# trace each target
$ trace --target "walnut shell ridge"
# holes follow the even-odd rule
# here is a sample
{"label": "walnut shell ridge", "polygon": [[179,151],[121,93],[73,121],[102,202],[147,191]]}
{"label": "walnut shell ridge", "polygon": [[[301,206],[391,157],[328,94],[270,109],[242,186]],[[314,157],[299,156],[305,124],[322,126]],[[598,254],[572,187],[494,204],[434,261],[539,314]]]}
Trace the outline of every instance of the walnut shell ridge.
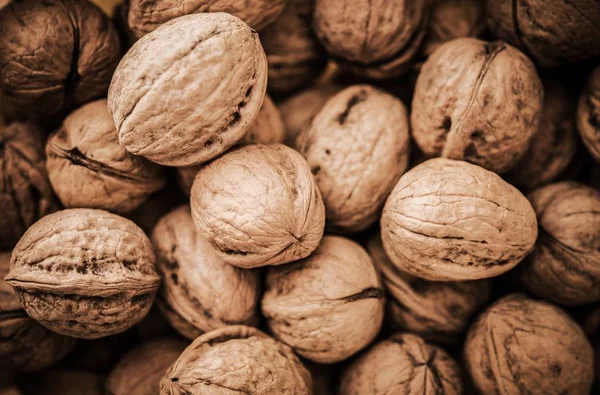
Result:
{"label": "walnut shell ridge", "polygon": [[596,162],[600,163],[600,67],[596,67],[590,76],[586,87],[581,95],[577,111],[577,124],[580,135],[586,147]]}

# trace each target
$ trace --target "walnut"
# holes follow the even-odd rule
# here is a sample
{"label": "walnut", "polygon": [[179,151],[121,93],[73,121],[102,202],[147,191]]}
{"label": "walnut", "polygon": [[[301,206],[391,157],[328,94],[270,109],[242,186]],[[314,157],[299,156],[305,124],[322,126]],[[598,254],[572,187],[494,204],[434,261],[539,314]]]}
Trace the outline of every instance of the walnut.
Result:
{"label": "walnut", "polygon": [[24,395],[54,395],[58,394],[65,395],[105,395],[104,386],[104,377],[94,372],[78,369],[50,369],[36,375],[34,379],[24,377],[21,383]]}
{"label": "walnut", "polygon": [[537,225],[535,213],[526,198],[515,188],[495,174],[480,167],[461,161],[440,158],[429,160],[415,167],[404,175],[391,193],[384,207],[381,222],[382,241],[386,252],[395,265],[410,274],[429,280],[473,280],[495,276],[507,271],[516,265],[533,249],[537,234]]}
{"label": "walnut", "polygon": [[86,209],[67,209],[46,216],[29,228],[13,251],[9,273],[6,280],[15,290],[21,304],[30,316],[48,329],[58,333],[75,337],[93,339],[122,332],[140,321],[149,310],[160,281],[154,267],[155,257],[151,242],[139,227],[129,220],[102,210]]}
{"label": "walnut", "polygon": [[230,264],[243,268],[283,264],[304,258],[317,248],[323,234],[325,221],[325,211],[321,196],[307,164],[300,154],[290,148],[279,144],[271,145],[252,144],[235,150],[208,164],[198,172],[191,190],[191,205],[193,218],[200,234],[215,248],[218,257]]}
{"label": "walnut", "polygon": [[182,340],[167,338],[159,338],[139,345],[127,353],[113,369],[108,376],[107,387],[108,393],[115,395],[127,395],[131,394],[142,395],[154,395],[158,393],[159,389],[159,384],[167,369],[177,360],[188,344]]}
{"label": "walnut", "polygon": [[591,74],[585,89],[580,98],[577,113],[577,124],[580,135],[586,147],[596,161],[600,164],[600,67],[596,67]]}
{"label": "walnut", "polygon": [[309,360],[322,363],[331,363],[345,360],[367,346],[378,334],[383,319],[384,293],[377,273],[369,256],[361,246],[351,240],[335,236],[325,236],[316,251],[307,258],[291,264],[269,269],[266,280],[266,289],[262,302],[262,311],[267,320],[269,327],[274,336],[289,345],[300,355]]}
{"label": "walnut", "polygon": [[406,394],[422,394],[426,395],[441,394],[462,394],[462,384],[458,365],[445,351],[437,347],[426,343],[421,337],[411,334],[397,333],[375,345],[345,369],[342,376],[339,394],[344,395],[377,394],[389,393]]}
{"label": "walnut", "polygon": [[512,294],[501,299],[491,306],[472,326],[467,337],[464,352],[467,369],[477,388],[484,394],[523,394],[528,393],[551,394],[588,394],[594,377],[593,364],[593,351],[581,328],[561,309],[548,303],[537,301],[520,294]]}
{"label": "walnut", "polygon": [[10,37],[10,40],[0,40],[0,87],[2,98],[10,112],[29,118],[51,117],[71,108],[106,95],[110,80],[121,55],[118,35],[108,18],[99,8],[87,1],[60,0],[13,1],[0,11],[0,37]]}
{"label": "walnut", "polygon": [[309,373],[290,348],[255,328],[243,326],[230,326],[204,334],[196,339],[167,371],[160,384],[161,394],[176,394],[185,393],[194,394],[209,393],[217,395],[235,392],[269,394],[287,394],[291,395],[312,394],[312,381]]}
{"label": "walnut", "polygon": [[376,221],[387,196],[407,167],[409,152],[409,127],[406,109],[400,100],[378,89],[368,85],[353,85],[330,98],[312,122],[310,128],[299,133],[296,144],[299,152],[305,157],[315,178],[324,200],[328,225],[339,232],[351,232],[363,230]]}
{"label": "walnut", "polygon": [[0,124],[0,177],[3,181],[0,185],[0,206],[2,210],[0,217],[0,251],[12,248],[27,229],[31,225],[41,217],[57,210],[59,206],[49,182],[44,162],[43,132],[31,123],[12,123],[5,126]]}
{"label": "walnut", "polygon": [[345,1],[316,0],[314,19],[314,29],[323,46],[341,65],[357,73],[373,79],[383,79],[397,76],[409,70],[411,66],[410,62],[417,53],[425,35],[429,21],[430,0],[397,1],[381,3],[374,3],[369,0]]}
{"label": "walnut", "polygon": [[485,280],[458,282],[432,282],[418,278],[404,272],[393,263],[387,256],[382,245],[380,235],[376,234],[370,238],[367,244],[367,249],[373,261],[381,276],[389,295],[386,308],[386,319],[394,330],[403,330],[418,334],[428,341],[444,344],[455,344],[462,336],[474,313],[487,304],[490,297],[492,285],[491,280]]}
{"label": "walnut", "polygon": [[411,123],[414,139],[423,152],[427,155],[468,161],[498,173],[507,172],[523,156],[538,127],[543,97],[543,87],[532,62],[518,50],[502,42],[487,42],[471,38],[459,38],[441,45],[424,64],[417,80],[412,103]]}
{"label": "walnut", "polygon": [[593,58],[600,55],[600,46],[597,45],[600,40],[600,9],[596,0],[573,0],[569,1],[555,0],[488,0],[486,3],[488,27],[496,36],[520,48],[531,56],[535,62],[544,67],[551,67],[569,63],[574,63]]}
{"label": "walnut", "polygon": [[224,13],[186,15],[166,23],[134,44],[117,67],[108,94],[108,106],[116,125],[120,143],[130,152],[161,164],[172,166],[191,166],[214,158],[229,148],[244,136],[254,121],[261,106],[266,88],[267,62],[257,34],[238,18]]}

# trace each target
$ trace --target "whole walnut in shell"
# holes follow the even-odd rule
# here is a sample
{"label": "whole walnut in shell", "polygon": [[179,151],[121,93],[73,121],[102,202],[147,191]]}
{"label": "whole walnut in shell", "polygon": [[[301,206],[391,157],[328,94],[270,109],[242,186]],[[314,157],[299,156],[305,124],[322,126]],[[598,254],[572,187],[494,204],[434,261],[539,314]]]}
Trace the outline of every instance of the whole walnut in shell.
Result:
{"label": "whole walnut in shell", "polygon": [[117,128],[120,143],[130,152],[161,164],[172,166],[191,166],[207,161],[221,154],[244,136],[254,121],[262,104],[267,82],[267,61],[257,33],[236,17],[224,13],[189,14],[166,23],[134,44],[121,61],[114,74],[108,94],[108,106]]}
{"label": "whole walnut in shell", "polygon": [[581,95],[577,111],[577,124],[580,135],[589,152],[596,161],[600,164],[600,67],[596,67],[590,76],[586,87]]}
{"label": "whole walnut in shell", "polygon": [[79,369],[64,369],[60,368],[47,370],[36,375],[34,379],[30,377],[25,376],[19,384],[23,391],[23,395],[54,395],[58,394],[63,395],[105,395],[104,386],[104,377],[99,374],[90,371]]}
{"label": "whole walnut in shell", "polygon": [[569,63],[573,63],[591,59],[600,55],[600,10],[597,0],[572,0],[568,1],[558,0],[487,0],[486,4],[487,16],[487,25],[494,35],[520,48],[531,56],[534,61],[544,67],[551,67]]}
{"label": "whole walnut in shell", "polygon": [[353,355],[368,345],[378,334],[383,319],[384,293],[377,273],[369,256],[363,248],[354,241],[336,236],[325,236],[316,251],[307,258],[291,264],[269,269],[267,273],[265,293],[262,300],[262,311],[274,336],[289,345],[300,355],[309,360],[322,363],[330,363],[339,362]]}
{"label": "whole walnut in shell", "polygon": [[167,371],[160,384],[160,394],[205,394],[226,395],[233,392],[272,395],[286,394],[295,395],[312,394],[312,381],[309,373],[298,358],[289,347],[277,341],[255,328],[243,326],[230,326],[204,334],[196,339]]}
{"label": "whole walnut in shell", "polygon": [[325,211],[321,196],[308,165],[301,155],[292,149],[279,144],[271,145],[252,144],[232,151],[202,168],[196,176],[191,192],[191,206],[193,218],[199,232],[215,249],[217,256],[227,263],[243,268],[283,264],[304,258],[317,248],[323,234],[325,221]]}
{"label": "whole walnut in shell", "polygon": [[409,154],[409,127],[406,109],[400,100],[378,89],[368,85],[355,85],[347,88],[330,98],[313,120],[309,128],[299,133],[296,144],[298,150],[306,159],[321,191],[326,209],[326,218],[331,228],[341,232],[350,232],[364,230],[376,221],[387,196],[407,167]]}
{"label": "whole walnut in shell", "polygon": [[441,45],[428,59],[423,66],[417,80],[412,103],[411,122],[413,136],[420,149],[427,155],[468,161],[498,173],[509,171],[523,155],[537,131],[543,98],[543,87],[532,62],[518,50],[502,42],[487,42],[471,38],[459,38]]}
{"label": "whole walnut in shell", "polygon": [[496,276],[514,267],[533,249],[537,234],[537,223],[535,213],[526,198],[515,188],[504,181],[496,174],[466,162],[440,158],[429,160],[413,168],[402,177],[386,201],[381,220],[381,232],[383,244],[387,254],[397,267],[410,274],[429,280],[455,281],[472,280]]}
{"label": "whole walnut in shell", "polygon": [[0,94],[9,112],[29,118],[48,117],[106,95],[112,74],[120,58],[120,45],[117,33],[107,16],[96,6],[88,1],[64,0],[31,0],[29,1],[14,1],[0,11],[0,37],[11,37],[0,41]]}
{"label": "whole walnut in shell", "polygon": [[528,393],[551,394],[588,394],[593,380],[594,372],[593,349],[580,327],[562,310],[550,304],[534,300],[520,294],[512,294],[501,299],[486,310],[471,327],[465,345],[464,352],[467,369],[478,390],[485,394],[524,394]]}
{"label": "whole walnut in shell", "polygon": [[142,158],[133,155],[120,145],[113,121],[106,107],[106,100],[99,100],[83,106],[70,114],[64,121],[61,128],[48,139],[46,146],[47,161],[46,165],[52,186],[64,206],[70,208],[80,207],[105,209],[117,213],[123,213],[135,209],[151,194],[164,186],[165,180],[160,168]]}
{"label": "whole walnut in shell", "polygon": [[9,273],[6,280],[15,290],[21,304],[31,317],[50,330],[68,336],[92,339],[111,335],[124,331],[138,322],[146,315],[152,304],[160,279],[155,270],[155,255],[150,241],[141,229],[129,220],[102,210],[86,209],[67,209],[46,216],[30,227],[13,250]]}

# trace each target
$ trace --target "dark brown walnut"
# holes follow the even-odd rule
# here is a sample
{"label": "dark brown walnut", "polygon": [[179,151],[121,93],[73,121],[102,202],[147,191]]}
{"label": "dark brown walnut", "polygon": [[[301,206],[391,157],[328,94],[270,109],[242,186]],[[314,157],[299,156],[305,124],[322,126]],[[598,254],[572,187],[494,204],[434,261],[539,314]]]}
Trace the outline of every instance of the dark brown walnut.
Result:
{"label": "dark brown walnut", "polygon": [[585,145],[592,156],[600,164],[600,67],[597,67],[591,74],[584,90],[580,98],[577,113],[577,124],[580,135]]}
{"label": "dark brown walnut", "polygon": [[598,43],[600,39],[600,9],[596,0],[488,0],[486,4],[487,14],[487,25],[494,35],[520,48],[531,56],[534,61],[544,67],[550,67],[587,60],[600,55],[600,47]]}
{"label": "dark brown walnut", "polygon": [[384,292],[375,268],[368,254],[359,244],[351,240],[335,236],[325,236],[316,251],[307,258],[288,265],[268,269],[266,281],[266,290],[261,303],[262,312],[274,336],[292,347],[299,355],[314,362],[325,363],[339,362],[348,358],[367,346],[377,335],[382,324],[384,305]]}
{"label": "dark brown walnut", "polygon": [[71,113],[64,121],[60,129],[50,136],[46,144],[46,166],[52,187],[64,206],[68,208],[75,208],[79,207],[104,209],[112,212],[123,213],[137,208],[148,196],[162,188],[166,181],[159,166],[131,154],[119,144],[118,137],[112,118],[108,112],[106,100],[98,100],[83,106]]}
{"label": "dark brown walnut", "polygon": [[0,41],[0,89],[2,98],[7,108],[12,113],[29,118],[50,117],[74,107],[106,95],[112,74],[120,58],[120,45],[117,33],[107,16],[96,6],[89,1],[69,0],[33,0],[29,1],[14,1],[0,11],[0,37],[11,37]]}
{"label": "dark brown walnut", "polygon": [[485,280],[458,282],[432,282],[418,278],[404,272],[388,258],[383,248],[379,233],[370,238],[367,244],[367,249],[382,278],[383,283],[388,292],[385,318],[392,330],[407,331],[415,333],[430,341],[442,344],[454,344],[461,338],[475,312],[487,304],[491,294],[492,284],[490,280]]}
{"label": "dark brown walnut", "polygon": [[456,362],[442,349],[426,343],[421,337],[411,334],[398,333],[376,344],[345,369],[342,375],[339,395],[381,394],[434,395],[457,395],[462,394],[462,385],[459,368]]}
{"label": "dark brown walnut", "polygon": [[19,385],[22,390],[23,395],[54,395],[58,394],[65,395],[105,395],[104,386],[104,377],[96,373],[90,371],[78,369],[50,369],[35,375],[35,379],[25,376],[21,378]]}
{"label": "dark brown walnut", "polygon": [[289,347],[277,341],[255,328],[243,326],[230,326],[210,332],[199,337],[184,351],[179,358],[167,371],[160,383],[160,395],[188,394],[192,395],[201,394],[227,395],[236,392],[252,394],[295,395],[312,394],[312,381],[309,372]]}
{"label": "dark brown walnut", "polygon": [[403,175],[385,203],[381,220],[381,236],[386,253],[398,268],[415,276],[434,281],[453,281],[474,280],[496,276],[511,269],[533,250],[537,235],[537,224],[535,212],[525,197],[515,188],[504,181],[496,174],[466,162],[440,158],[426,161]]}
{"label": "dark brown walnut", "polygon": [[323,196],[329,228],[337,232],[353,232],[363,230],[376,221],[387,196],[407,167],[409,154],[409,124],[406,108],[400,100],[370,85],[355,85],[347,88],[330,98],[308,127],[297,135],[296,148],[306,159]]}
{"label": "dark brown walnut", "polygon": [[302,156],[291,148],[278,144],[270,145],[252,144],[230,152],[202,168],[197,174],[191,190],[191,206],[193,218],[199,232],[215,249],[218,256],[227,263],[243,268],[250,268],[269,265],[280,265],[304,258],[317,248],[323,234],[325,222],[325,211],[321,195],[308,165]]}
{"label": "dark brown walnut", "polygon": [[111,335],[122,332],[140,321],[146,315],[152,304],[160,279],[155,270],[155,256],[151,242],[140,228],[127,219],[102,210],[86,209],[67,209],[46,216],[29,228],[13,251],[9,273],[6,280],[15,290],[21,304],[30,316],[48,329],[58,333],[74,337],[92,339]]}
{"label": "dark brown walnut", "polygon": [[524,154],[538,129],[543,97],[543,87],[532,62],[517,49],[502,42],[487,42],[471,38],[459,38],[441,45],[428,59],[423,66],[417,80],[412,103],[411,122],[413,136],[420,149],[428,156],[439,156],[471,162],[498,173],[509,171]]}
{"label": "dark brown walnut", "polygon": [[564,311],[553,305],[531,299],[521,294],[512,294],[501,299],[486,310],[473,325],[469,331],[464,350],[465,362],[470,375],[478,390],[485,394],[588,394],[594,377],[594,364],[592,347],[581,329]]}
{"label": "dark brown walnut", "polygon": [[224,13],[189,14],[166,23],[134,44],[121,61],[114,74],[108,94],[108,106],[117,128],[120,143],[130,152],[161,164],[172,166],[189,166],[199,164],[220,155],[244,136],[256,118],[263,101],[267,80],[267,61],[257,33],[238,18]]}
{"label": "dark brown walnut", "polygon": [[45,167],[44,148],[44,136],[42,131],[32,124],[15,122],[7,125],[0,125],[0,177],[3,181],[0,185],[0,251],[10,249],[15,245],[26,230],[38,219],[58,209],[59,205],[52,190]]}
{"label": "dark brown walnut", "polygon": [[600,192],[594,188],[573,182],[560,182],[534,190],[528,197],[537,214],[540,234],[534,252],[519,268],[519,277],[529,292],[559,304],[570,306],[600,301]]}
{"label": "dark brown walnut", "polygon": [[397,76],[409,70],[413,58],[417,54],[426,32],[429,21],[430,0],[397,1],[345,0],[340,1],[316,0],[314,19],[314,29],[320,41],[331,56],[343,66],[357,73],[373,79],[383,79]]}

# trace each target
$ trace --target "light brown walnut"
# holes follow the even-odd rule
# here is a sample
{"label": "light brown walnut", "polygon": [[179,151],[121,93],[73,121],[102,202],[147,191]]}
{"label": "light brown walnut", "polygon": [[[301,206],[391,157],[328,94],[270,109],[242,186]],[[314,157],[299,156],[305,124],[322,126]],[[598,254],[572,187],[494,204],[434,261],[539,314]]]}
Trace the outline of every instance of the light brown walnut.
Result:
{"label": "light brown walnut", "polygon": [[600,67],[596,67],[591,74],[584,90],[581,95],[577,111],[577,124],[580,135],[586,147],[596,162],[600,163]]}

